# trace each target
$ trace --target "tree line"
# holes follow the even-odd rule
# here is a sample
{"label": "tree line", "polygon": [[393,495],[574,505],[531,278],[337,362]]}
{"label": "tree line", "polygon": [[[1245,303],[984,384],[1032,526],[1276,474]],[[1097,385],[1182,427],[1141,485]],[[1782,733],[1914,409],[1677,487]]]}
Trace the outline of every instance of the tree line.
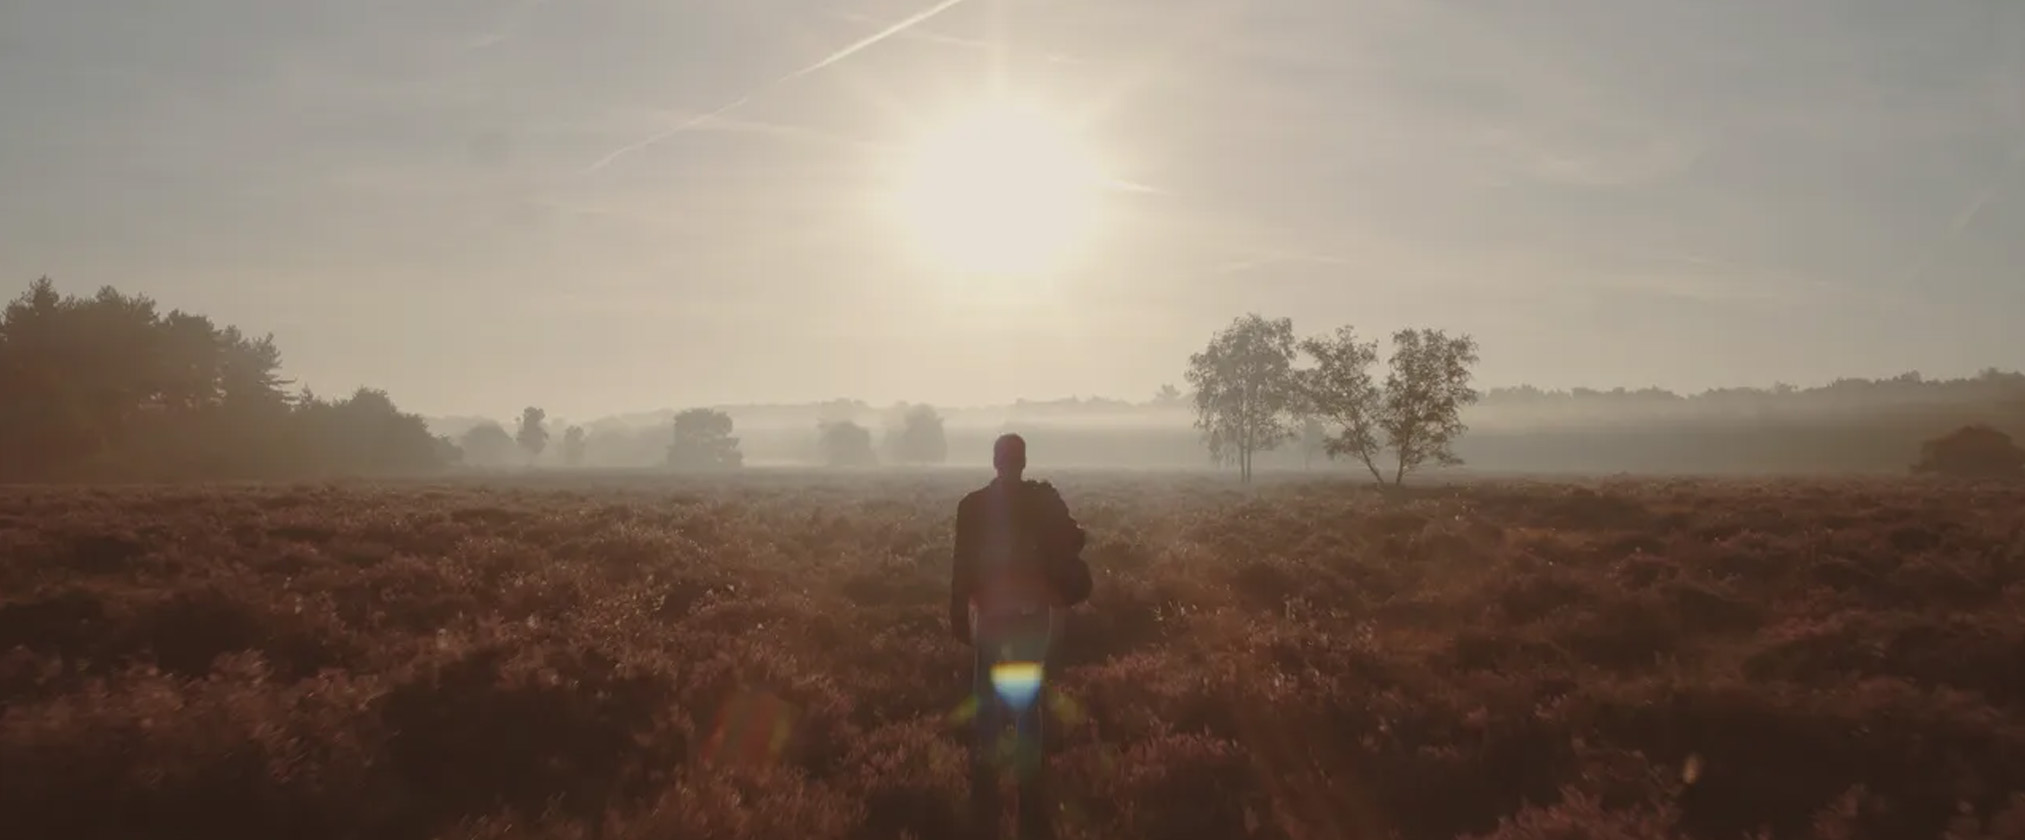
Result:
{"label": "tree line", "polygon": [[421,417],[400,410],[385,391],[363,387],[338,398],[322,397],[284,378],[275,340],[107,287],[90,296],[64,295],[45,277],[0,311],[0,481],[211,479],[431,472],[453,466],[524,467],[534,463],[711,470],[739,468],[750,458],[844,468],[946,462],[952,447],[983,453],[996,432],[1017,429],[1058,464],[1180,467],[1207,453],[1248,480],[1258,467],[1294,468],[1335,461],[1396,484],[1420,468],[1461,463],[1503,470],[1599,472],[1902,472],[1927,440],[1978,424],[2013,438],[2025,433],[2025,375],[1991,369],[1966,379],[1929,379],[1914,372],[1881,380],[1845,379],[1817,388],[1723,389],[1685,396],[1657,389],[1548,391],[1524,386],[1476,391],[1469,381],[1478,350],[1473,339],[1426,328],[1396,332],[1382,373],[1378,345],[1346,328],[1298,338],[1288,318],[1239,317],[1189,360],[1187,391],[1167,384],[1145,401],[1110,399],[1022,400],[996,411],[901,404],[880,410],[850,399],[800,406],[694,408],[642,427],[621,421],[560,424],[532,405],[513,422],[483,421],[438,437]]}
{"label": "tree line", "polygon": [[[809,460],[834,468],[861,468],[888,465],[928,465],[945,463],[949,449],[943,417],[932,405],[899,405],[889,413],[883,439],[876,442],[872,429],[848,417],[820,418],[809,435],[816,449]],[[608,432],[603,444],[632,453],[631,466],[645,466],[649,461],[678,471],[716,471],[743,468],[745,457],[733,416],[723,410],[698,407],[676,412],[665,428],[647,430],[643,436]],[[491,468],[534,465],[551,437],[545,409],[530,406],[523,410],[513,432],[493,420],[473,424],[456,437],[457,459],[462,465]],[[560,464],[572,468],[585,466],[591,435],[583,426],[572,424],[565,427]]]}
{"label": "tree line", "polygon": [[280,374],[281,354],[270,334],[257,337],[181,309],[162,312],[152,299],[106,287],[89,297],[60,294],[51,280],[42,277],[0,312],[0,481],[207,478],[268,478],[326,473],[392,473],[434,470],[455,457],[451,442],[431,435],[421,416],[400,411],[385,392],[365,387],[337,400],[320,397],[305,388],[291,393]]}
{"label": "tree line", "polygon": [[[453,438],[432,434],[422,416],[401,411],[385,391],[366,387],[332,400],[281,376],[282,354],[271,334],[256,336],[183,310],[163,311],[153,299],[104,287],[89,297],[64,294],[45,276],[0,311],[0,481],[269,479],[325,475],[421,474],[458,466],[496,467],[532,464],[553,441],[545,409],[525,407],[510,431],[496,422],[480,422]],[[851,420],[826,420],[810,431],[824,463],[839,467],[942,463],[948,454],[942,418],[932,406],[898,406],[880,448],[868,429]],[[677,414],[659,446],[659,463],[676,470],[736,470],[745,460],[729,413],[698,407]],[[562,428],[559,450],[564,465],[583,466],[592,436],[582,425]]]}

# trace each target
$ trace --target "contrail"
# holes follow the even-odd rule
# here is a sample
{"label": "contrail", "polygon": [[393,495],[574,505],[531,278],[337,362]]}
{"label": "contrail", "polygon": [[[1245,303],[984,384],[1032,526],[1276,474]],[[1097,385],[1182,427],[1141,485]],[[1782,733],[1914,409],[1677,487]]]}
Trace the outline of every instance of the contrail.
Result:
{"label": "contrail", "polygon": [[965,1],[961,0],[944,0],[936,5],[909,17],[875,34],[862,39],[803,69],[790,74],[773,83],[778,84],[821,70],[854,54],[917,25]]}
{"label": "contrail", "polygon": [[[919,27],[896,34],[920,41],[977,50],[989,50],[996,49],[1000,46],[990,40],[957,36],[930,30],[925,27]],[[878,19],[852,12],[841,12],[830,15],[835,19],[855,23],[875,23]],[[1061,64],[1080,64],[1080,60],[1061,53],[1045,53],[1040,56],[1047,62]]]}
{"label": "contrail", "polygon": [[623,156],[663,141],[705,123],[749,102],[752,97],[748,94],[714,110],[694,116],[667,130],[619,148],[607,154],[583,170],[582,174],[586,175],[593,174]]}
{"label": "contrail", "polygon": [[582,171],[584,175],[593,174],[625,155],[656,144],[685,132],[748,103],[772,88],[824,69],[880,42],[897,35],[967,0],[943,0],[934,6],[906,18],[874,34],[849,45],[810,65],[765,83],[755,90],[713,110],[692,118],[670,129],[620,148],[604,156]]}

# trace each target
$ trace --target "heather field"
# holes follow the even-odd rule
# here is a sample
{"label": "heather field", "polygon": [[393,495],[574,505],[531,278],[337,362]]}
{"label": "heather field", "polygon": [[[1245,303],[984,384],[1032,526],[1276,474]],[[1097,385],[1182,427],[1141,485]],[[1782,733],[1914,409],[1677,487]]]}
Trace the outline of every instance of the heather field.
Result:
{"label": "heather field", "polygon": [[[845,477],[759,473],[716,481],[614,476],[419,483],[0,489],[0,827],[7,838],[762,838],[766,840],[951,837],[966,781],[952,715],[964,697],[966,652],[943,628],[954,501],[979,475]],[[1266,838],[2025,837],[2025,488],[1895,481],[1479,483],[1387,493],[1348,483],[1275,479],[1252,490],[1198,476],[1063,474],[1057,480],[1089,531],[1098,591],[1071,622],[1053,750],[1064,838]]]}

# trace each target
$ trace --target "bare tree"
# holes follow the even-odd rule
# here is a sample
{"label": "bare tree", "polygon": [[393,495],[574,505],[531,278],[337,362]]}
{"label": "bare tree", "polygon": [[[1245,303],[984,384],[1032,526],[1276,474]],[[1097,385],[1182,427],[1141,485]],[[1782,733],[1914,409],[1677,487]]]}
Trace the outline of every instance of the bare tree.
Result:
{"label": "bare tree", "polygon": [[1215,335],[1206,349],[1191,356],[1186,378],[1195,390],[1196,426],[1203,431],[1206,444],[1217,463],[1238,465],[1242,481],[1251,481],[1255,453],[1272,449],[1293,435],[1292,412],[1299,398],[1293,368],[1295,345],[1291,318],[1267,319],[1254,313],[1236,318],[1229,327]]}

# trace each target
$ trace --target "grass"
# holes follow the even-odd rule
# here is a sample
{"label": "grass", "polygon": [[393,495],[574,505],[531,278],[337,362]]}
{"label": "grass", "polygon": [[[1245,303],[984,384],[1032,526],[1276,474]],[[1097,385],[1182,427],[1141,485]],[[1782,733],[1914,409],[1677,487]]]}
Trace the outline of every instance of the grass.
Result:
{"label": "grass", "polygon": [[[962,746],[949,720],[967,688],[967,651],[944,632],[948,532],[963,474],[834,478],[772,473],[713,482],[633,478],[162,488],[0,488],[0,813],[15,838],[939,838],[952,836],[965,786]],[[1074,614],[1059,691],[1070,703],[1053,748],[1065,838],[1446,838],[2025,837],[2025,489],[1904,482],[1485,482],[1388,494],[1343,483],[1280,481],[1249,491],[1201,477],[1066,475],[1058,482],[1091,532],[1098,593]]]}

